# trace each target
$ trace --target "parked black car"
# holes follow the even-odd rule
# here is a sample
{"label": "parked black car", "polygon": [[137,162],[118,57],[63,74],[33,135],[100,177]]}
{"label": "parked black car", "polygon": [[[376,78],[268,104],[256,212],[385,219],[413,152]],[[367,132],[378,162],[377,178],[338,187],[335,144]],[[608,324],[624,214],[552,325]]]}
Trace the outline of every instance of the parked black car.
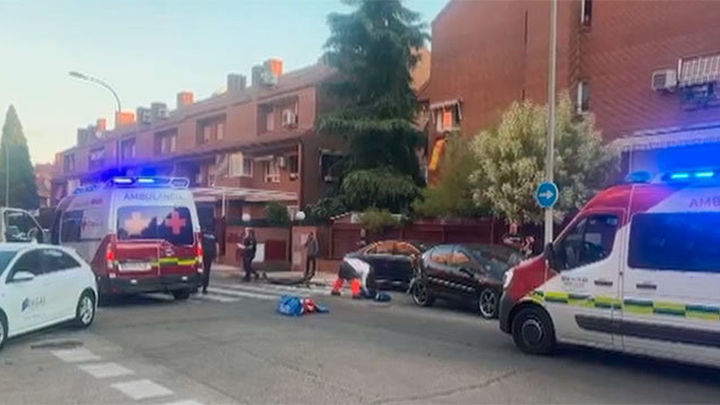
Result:
{"label": "parked black car", "polygon": [[372,243],[355,252],[347,254],[347,257],[351,257],[358,258],[370,264],[373,271],[375,282],[381,285],[387,285],[391,284],[406,288],[412,278],[414,273],[413,266],[413,259],[416,263],[424,252],[431,247],[431,244],[422,242],[395,240],[385,240]]}
{"label": "parked black car", "polygon": [[472,303],[483,318],[493,318],[497,316],[500,296],[502,292],[502,282],[504,273],[523,259],[520,252],[506,246],[470,244],[445,244],[436,246],[424,253],[419,262],[418,279],[414,281],[411,293],[415,303],[420,306],[431,306],[436,298],[459,300]]}

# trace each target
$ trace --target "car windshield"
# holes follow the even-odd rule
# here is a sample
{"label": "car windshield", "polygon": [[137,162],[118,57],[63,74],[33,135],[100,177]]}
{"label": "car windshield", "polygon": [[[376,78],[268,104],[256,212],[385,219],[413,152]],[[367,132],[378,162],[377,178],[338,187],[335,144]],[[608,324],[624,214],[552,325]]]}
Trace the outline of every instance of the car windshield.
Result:
{"label": "car windshield", "polygon": [[513,249],[501,246],[485,245],[476,245],[471,247],[471,251],[476,258],[481,259],[489,260],[494,263],[497,263],[498,267],[504,268],[506,269],[519,263],[523,259],[520,253]]}
{"label": "car windshield", "polygon": [[6,268],[10,262],[16,254],[16,251],[0,251],[0,276],[3,274]]}

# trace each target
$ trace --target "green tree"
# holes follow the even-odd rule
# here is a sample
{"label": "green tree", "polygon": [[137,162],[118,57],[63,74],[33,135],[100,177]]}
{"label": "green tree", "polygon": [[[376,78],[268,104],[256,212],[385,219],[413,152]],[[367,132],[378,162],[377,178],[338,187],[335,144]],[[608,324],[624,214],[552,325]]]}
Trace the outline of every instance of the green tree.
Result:
{"label": "green tree", "polygon": [[419,195],[419,189],[410,176],[396,173],[384,168],[356,170],[349,173],[342,182],[341,191],[345,206],[352,210],[360,211],[370,207],[388,209],[394,212],[408,212],[410,203]]}
{"label": "green tree", "polygon": [[[330,14],[327,20],[332,34],[325,45],[328,63],[337,69],[341,78],[338,82],[329,84],[329,90],[338,98],[340,107],[335,111],[318,118],[317,128],[319,132],[343,136],[348,141],[349,153],[343,165],[346,174],[359,170],[370,170],[379,168],[400,176],[408,176],[417,183],[421,183],[416,150],[423,142],[423,135],[414,124],[417,106],[416,96],[411,86],[411,70],[419,60],[419,56],[413,50],[423,47],[428,37],[425,24],[419,22],[419,14],[403,7],[401,0],[343,0],[346,4],[354,6],[355,10],[348,14]],[[377,185],[388,189],[389,184],[382,184],[378,180]],[[358,205],[354,201],[349,205]]]}
{"label": "green tree", "polygon": [[[547,109],[527,101],[514,103],[504,114],[498,128],[482,132],[473,140],[473,148],[481,167],[472,174],[471,179],[475,203],[489,206],[493,213],[510,221],[538,224],[542,222],[542,211],[535,202],[534,193],[537,186],[544,179]],[[617,173],[617,154],[602,143],[601,134],[595,127],[594,116],[590,114],[576,115],[569,97],[566,93],[561,95],[556,111],[555,172],[554,176],[560,192],[558,202],[555,208],[556,221],[561,221],[565,215],[582,207],[598,190],[607,186]]]}
{"label": "green tree", "polygon": [[[7,112],[0,140],[0,204],[5,205],[26,209],[38,209],[39,201],[34,171],[30,158],[26,139],[23,133],[22,127],[14,106],[11,105]],[[6,189],[9,189],[9,198],[7,198]],[[9,188],[6,184],[9,179]]]}
{"label": "green tree", "polygon": [[474,217],[488,214],[488,209],[477,205],[473,200],[473,189],[469,177],[480,168],[480,163],[471,148],[471,139],[458,133],[454,133],[449,136],[444,156],[440,164],[438,177],[436,182],[430,185],[422,191],[422,195],[413,204],[414,211],[419,215],[425,217]]}
{"label": "green tree", "polygon": [[278,227],[286,227],[291,225],[291,219],[287,209],[284,205],[276,202],[271,202],[266,205],[265,209],[267,220],[268,225]]}
{"label": "green tree", "polygon": [[359,222],[363,228],[371,232],[380,232],[386,229],[400,224],[400,220],[389,211],[384,209],[380,210],[376,208],[370,208],[359,214]]}

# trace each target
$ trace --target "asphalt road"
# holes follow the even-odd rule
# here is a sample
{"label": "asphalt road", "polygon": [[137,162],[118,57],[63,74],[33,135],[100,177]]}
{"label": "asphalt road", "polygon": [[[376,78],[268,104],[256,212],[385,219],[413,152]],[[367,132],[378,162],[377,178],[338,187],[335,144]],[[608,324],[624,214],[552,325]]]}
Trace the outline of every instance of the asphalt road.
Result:
{"label": "asphalt road", "polygon": [[328,291],[318,291],[318,300],[330,307],[330,314],[288,318],[274,313],[276,296],[283,291],[261,286],[239,289],[234,285],[219,286],[208,298],[177,302],[158,296],[137,297],[101,308],[94,325],[88,330],[75,330],[69,327],[56,328],[11,340],[0,354],[0,404],[89,404],[112,403],[132,404],[295,403],[319,404],[532,403],[717,403],[720,396],[720,371],[581,348],[563,348],[553,357],[531,357],[517,351],[510,338],[499,331],[496,322],[482,320],[468,310],[440,304],[433,308],[416,308],[406,296],[396,293],[392,302],[383,304],[325,296]]}

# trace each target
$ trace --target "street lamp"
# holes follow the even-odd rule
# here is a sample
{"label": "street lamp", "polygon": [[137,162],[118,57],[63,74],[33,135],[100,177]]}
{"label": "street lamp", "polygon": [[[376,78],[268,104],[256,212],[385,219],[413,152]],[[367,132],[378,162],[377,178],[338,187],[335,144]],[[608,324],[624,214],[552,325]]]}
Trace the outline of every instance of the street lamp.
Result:
{"label": "street lamp", "polygon": [[117,106],[117,112],[122,112],[120,99],[114,89],[106,82],[94,77],[75,71],[70,71],[69,74],[72,77],[77,79],[95,83],[105,88],[111,92],[115,99]]}

